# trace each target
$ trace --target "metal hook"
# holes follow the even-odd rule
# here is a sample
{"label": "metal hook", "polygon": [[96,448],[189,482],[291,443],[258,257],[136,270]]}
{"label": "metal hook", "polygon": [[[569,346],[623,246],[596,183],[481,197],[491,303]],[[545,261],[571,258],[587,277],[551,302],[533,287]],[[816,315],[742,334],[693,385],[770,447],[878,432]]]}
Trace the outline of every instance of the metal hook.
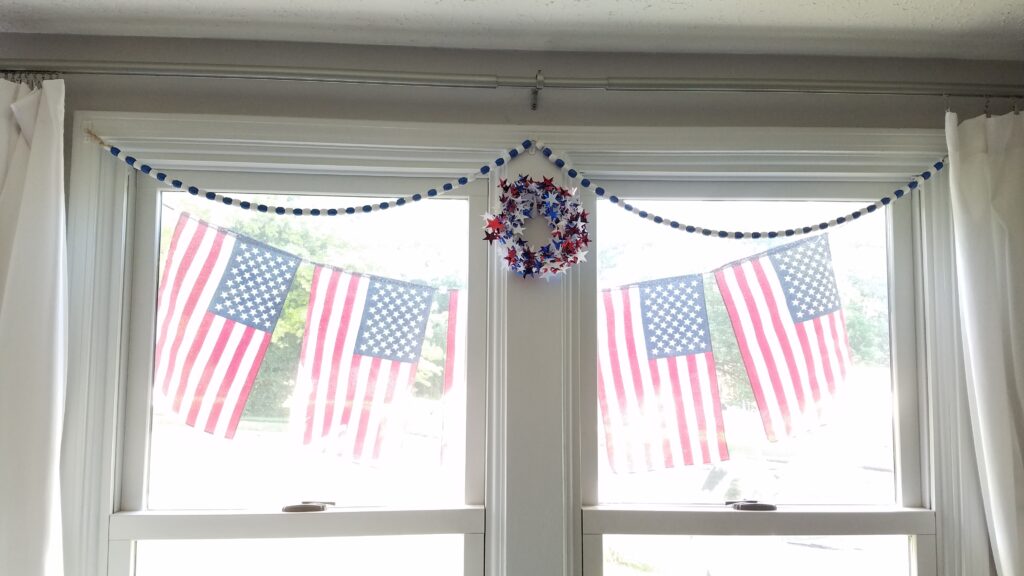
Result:
{"label": "metal hook", "polygon": [[1021,100],[1021,98],[1017,98],[1013,100],[1013,106],[1012,110],[1014,115],[1019,115],[1020,113],[1019,108],[1018,106]]}
{"label": "metal hook", "polygon": [[984,114],[986,118],[991,118],[990,107],[990,97],[986,96],[985,100],[984,109]]}
{"label": "metal hook", "polygon": [[951,111],[950,98],[948,94],[943,94],[943,100],[945,108],[945,112],[949,113]]}
{"label": "metal hook", "polygon": [[535,77],[536,85],[531,91],[531,110],[536,111],[538,107],[539,92],[544,88],[544,77],[541,70],[539,68]]}

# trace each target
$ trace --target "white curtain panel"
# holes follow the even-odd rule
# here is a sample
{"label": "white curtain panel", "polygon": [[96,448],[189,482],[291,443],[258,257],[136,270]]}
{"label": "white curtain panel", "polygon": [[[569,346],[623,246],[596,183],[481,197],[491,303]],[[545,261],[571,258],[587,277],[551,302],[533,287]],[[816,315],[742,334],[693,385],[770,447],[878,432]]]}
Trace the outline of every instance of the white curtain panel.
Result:
{"label": "white curtain panel", "polygon": [[989,536],[997,571],[1000,576],[1024,576],[1024,380],[1024,114],[972,118],[959,124],[956,114],[948,113],[946,119],[957,265],[957,277],[969,407]]}
{"label": "white curtain panel", "polygon": [[55,576],[63,573],[59,465],[65,388],[67,304],[63,143],[64,109],[64,81],[53,79],[34,89],[0,79],[0,225],[0,574],[15,576]]}

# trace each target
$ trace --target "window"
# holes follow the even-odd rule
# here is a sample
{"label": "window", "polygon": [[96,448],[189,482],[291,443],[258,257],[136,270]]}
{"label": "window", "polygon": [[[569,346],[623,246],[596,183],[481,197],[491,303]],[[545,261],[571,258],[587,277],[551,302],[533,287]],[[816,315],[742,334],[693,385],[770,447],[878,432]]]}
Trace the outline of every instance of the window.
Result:
{"label": "window", "polygon": [[[66,515],[82,537],[69,541],[72,569],[84,576],[159,576],[172,573],[331,574],[345,567],[366,574],[636,574],[741,574],[770,562],[798,575],[816,571],[932,576],[935,572],[936,514],[932,507],[927,403],[918,376],[918,285],[914,197],[830,233],[828,247],[850,347],[841,401],[821,404],[822,422],[787,429],[779,398],[799,406],[796,389],[769,378],[759,397],[751,381],[736,321],[722,293],[736,280],[716,275],[738,259],[789,245],[786,241],[711,240],[652,225],[588,194],[582,200],[593,217],[588,265],[549,283],[506,274],[479,230],[499,179],[523,173],[560,177],[551,161],[533,153],[443,198],[360,217],[263,217],[192,196],[130,171],[76,136],[68,213],[73,317],[65,468],[72,478]],[[698,225],[761,229],[832,218],[886,194],[943,149],[942,133],[685,129],[519,128],[88,113],[78,119],[78,135],[86,126],[184,181],[250,201],[293,207],[357,206],[418,192],[471,172],[525,138],[541,134],[571,153],[574,166],[615,194],[657,214]],[[264,360],[243,404],[229,399],[221,408],[238,419],[215,417],[195,385],[164,391],[159,380],[161,284],[173,268],[171,244],[182,221],[229,231],[233,238],[293,255],[298,262]],[[385,426],[380,412],[367,414],[363,441],[387,429],[378,457],[364,442],[359,463],[342,430],[326,425],[325,388],[314,388],[303,347],[309,317],[324,318],[313,290],[317,266],[325,275],[342,270],[436,289],[425,321],[421,359],[408,387],[394,392]],[[711,407],[702,425],[693,407],[655,404],[639,429],[630,427],[630,403],[638,404],[631,374],[620,374],[621,399],[610,360],[607,325],[629,295],[622,287],[696,274],[702,284],[713,363],[696,389]],[[452,288],[466,303],[464,396],[444,391]],[[724,502],[750,498],[780,506],[775,512],[732,511]],[[322,513],[283,513],[281,507],[309,500],[335,503]],[[644,426],[676,431],[667,444],[646,445]],[[804,403],[818,413],[808,375]],[[353,407],[368,397],[365,387],[353,390]],[[716,377],[719,411],[714,410],[711,373]],[[679,431],[696,440],[684,450]]]}
{"label": "window", "polygon": [[[885,216],[865,217],[831,231],[827,236],[723,240],[652,225],[610,203],[598,206],[597,324],[597,383],[594,427],[583,431],[596,462],[596,506],[584,511],[584,526],[595,561],[606,574],[742,574],[768,562],[793,574],[842,573],[911,574],[918,531],[927,539],[934,529],[921,510],[917,384],[904,363],[914,361],[914,324],[906,323],[901,308],[913,305],[900,284],[910,281],[910,203],[892,205]],[[621,199],[667,219],[729,230],[772,230],[852,213],[891,191],[885,183],[788,183],[784,190],[769,183],[691,183],[629,182],[615,187]],[[777,505],[779,512],[736,512],[726,502],[750,500]],[[661,319],[685,317],[688,330],[676,333]]]}

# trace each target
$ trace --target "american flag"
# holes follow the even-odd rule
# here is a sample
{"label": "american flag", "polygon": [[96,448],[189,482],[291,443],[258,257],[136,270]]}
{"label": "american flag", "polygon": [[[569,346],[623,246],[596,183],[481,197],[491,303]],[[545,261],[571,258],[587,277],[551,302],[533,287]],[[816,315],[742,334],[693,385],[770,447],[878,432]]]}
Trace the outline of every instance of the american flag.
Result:
{"label": "american flag", "polygon": [[154,402],[180,417],[189,425],[226,438],[233,437],[300,261],[297,257],[256,241],[204,223],[182,213],[177,222],[160,282],[158,297],[157,343],[155,351]]}
{"label": "american flag", "polygon": [[598,309],[598,397],[609,461],[615,472],[632,472],[723,461],[729,458],[707,316],[703,280],[699,274],[656,280],[602,291]]}
{"label": "american flag", "polygon": [[729,314],[767,436],[771,442],[804,430],[820,422],[821,412],[845,376],[850,364],[850,354],[843,312],[833,272],[828,237],[823,235],[785,245],[756,256],[729,265],[716,272],[716,279]]}
{"label": "american flag", "polygon": [[467,343],[467,300],[465,290],[451,289],[448,296],[448,312],[445,362],[442,401],[443,406],[442,411],[442,461],[459,460],[458,456],[464,452],[457,443],[464,442],[465,438],[466,405]]}
{"label": "american flag", "polygon": [[426,325],[435,290],[429,287],[401,281],[346,272],[332,267],[316,265],[314,269],[307,313],[306,328],[301,348],[297,382],[299,403],[293,413],[298,422],[305,445],[326,441],[333,449],[355,461],[377,461],[380,456],[389,414],[398,396],[407,393],[414,380],[424,338]]}

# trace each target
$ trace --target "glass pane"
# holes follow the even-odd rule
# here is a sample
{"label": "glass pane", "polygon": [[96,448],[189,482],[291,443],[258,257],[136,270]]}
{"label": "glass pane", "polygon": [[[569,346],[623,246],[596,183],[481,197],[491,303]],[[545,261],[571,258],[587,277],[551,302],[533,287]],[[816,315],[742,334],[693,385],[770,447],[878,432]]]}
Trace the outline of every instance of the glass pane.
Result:
{"label": "glass pane", "polygon": [[464,574],[463,535],[418,535],[411,536],[348,537],[342,538],[161,541],[141,541],[137,543],[136,576],[222,576],[232,574],[251,576],[338,576],[356,574],[363,576],[404,576],[409,574],[444,575]]}
{"label": "glass pane", "polygon": [[670,536],[604,535],[604,576],[747,576],[755,574],[785,574],[789,576],[818,576],[825,573],[834,576],[906,576],[910,574],[909,539],[905,536]]}
{"label": "glass pane", "polygon": [[[608,203],[600,203],[601,235],[598,255],[599,438],[599,500],[603,503],[720,503],[727,500],[752,499],[777,503],[838,504],[892,504],[895,496],[886,229],[884,214],[872,214],[832,230],[826,239],[712,239],[655,225]],[[712,227],[751,230],[780,225],[823,221],[862,207],[863,203],[775,201],[645,201],[642,207],[658,215]],[[798,298],[802,286],[815,286],[818,307],[828,313],[802,322]],[[682,338],[692,338],[695,351],[670,348]],[[694,275],[666,282],[651,281],[685,275]]]}
{"label": "glass pane", "polygon": [[[451,308],[453,289],[465,303],[468,259],[468,200],[439,199],[389,211],[349,216],[274,216],[219,205],[181,192],[162,192],[160,301],[158,319],[148,486],[148,509],[238,509],[281,506],[306,500],[335,502],[338,506],[461,503],[464,497],[465,358],[455,353],[448,362],[449,345],[465,342],[465,306]],[[248,265],[257,288],[282,286],[283,306],[268,338],[236,316],[212,314],[221,304],[233,311],[229,282],[245,283]],[[249,202],[308,207],[361,206],[381,199],[248,195]],[[175,263],[211,255],[221,229],[232,231],[219,241],[231,247],[230,260],[257,255],[216,269],[206,278],[192,267]],[[260,258],[287,260],[296,256],[292,283],[256,270]],[[242,371],[263,353],[245,400]],[[184,311],[192,294],[199,302],[191,314]],[[262,351],[254,344],[260,337],[269,339]],[[273,302],[244,296],[268,305],[273,317]],[[381,342],[370,340],[378,326]],[[179,229],[182,242],[172,248]]]}

